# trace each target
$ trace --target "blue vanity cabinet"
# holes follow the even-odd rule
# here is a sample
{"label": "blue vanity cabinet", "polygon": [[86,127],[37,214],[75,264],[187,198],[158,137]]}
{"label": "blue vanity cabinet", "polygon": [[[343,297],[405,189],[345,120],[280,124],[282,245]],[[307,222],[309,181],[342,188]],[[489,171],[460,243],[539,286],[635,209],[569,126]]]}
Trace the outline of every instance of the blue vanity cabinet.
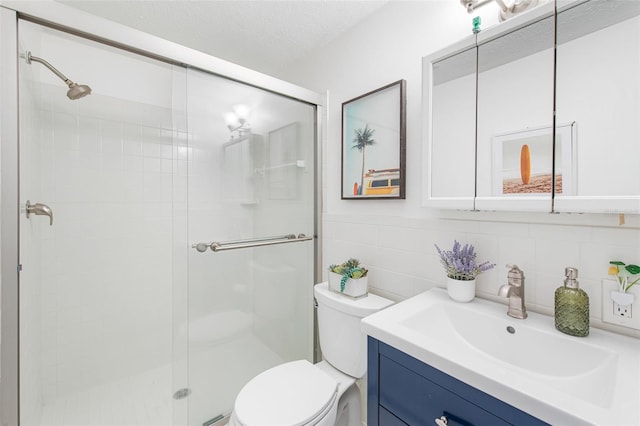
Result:
{"label": "blue vanity cabinet", "polygon": [[454,378],[388,345],[369,336],[368,341],[368,405],[367,410],[369,426],[411,426],[436,425],[435,421],[443,416],[447,418],[447,426],[496,426],[509,425],[528,426],[548,424],[524,412]]}

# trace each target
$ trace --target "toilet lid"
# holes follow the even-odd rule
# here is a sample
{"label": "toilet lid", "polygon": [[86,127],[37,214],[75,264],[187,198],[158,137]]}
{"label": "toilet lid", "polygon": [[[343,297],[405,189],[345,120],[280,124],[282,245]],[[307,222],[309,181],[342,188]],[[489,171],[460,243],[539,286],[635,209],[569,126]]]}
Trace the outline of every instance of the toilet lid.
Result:
{"label": "toilet lid", "polygon": [[296,426],[307,424],[334,402],[338,386],[337,381],[304,359],[279,365],[258,375],[245,385],[236,398],[234,409],[235,414],[240,423],[247,426],[261,425]]}

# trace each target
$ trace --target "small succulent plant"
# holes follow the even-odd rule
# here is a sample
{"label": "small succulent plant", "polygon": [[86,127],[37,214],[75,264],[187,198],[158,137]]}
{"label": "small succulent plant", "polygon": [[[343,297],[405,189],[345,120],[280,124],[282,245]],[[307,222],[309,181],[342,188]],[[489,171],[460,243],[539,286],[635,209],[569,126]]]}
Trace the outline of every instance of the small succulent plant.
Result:
{"label": "small succulent plant", "polygon": [[338,265],[333,264],[329,266],[329,270],[337,274],[342,275],[341,282],[341,292],[344,292],[344,289],[349,278],[358,279],[366,276],[368,272],[367,269],[360,265],[360,261],[354,258],[350,258],[345,262]]}

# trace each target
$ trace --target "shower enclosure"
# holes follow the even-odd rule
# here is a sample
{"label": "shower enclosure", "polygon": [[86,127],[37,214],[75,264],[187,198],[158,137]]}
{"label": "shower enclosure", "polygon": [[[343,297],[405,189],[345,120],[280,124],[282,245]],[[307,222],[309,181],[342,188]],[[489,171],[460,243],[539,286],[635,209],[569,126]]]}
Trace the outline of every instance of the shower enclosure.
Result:
{"label": "shower enclosure", "polygon": [[[313,359],[313,288],[317,272],[317,141],[320,95],[98,19],[76,19],[66,7],[57,5],[35,12],[26,1],[18,12],[0,6],[2,86],[2,296],[2,424],[41,425],[222,425],[232,408],[235,395],[248,380],[267,368],[294,359]],[[86,83],[82,97],[66,96],[65,76]]]}

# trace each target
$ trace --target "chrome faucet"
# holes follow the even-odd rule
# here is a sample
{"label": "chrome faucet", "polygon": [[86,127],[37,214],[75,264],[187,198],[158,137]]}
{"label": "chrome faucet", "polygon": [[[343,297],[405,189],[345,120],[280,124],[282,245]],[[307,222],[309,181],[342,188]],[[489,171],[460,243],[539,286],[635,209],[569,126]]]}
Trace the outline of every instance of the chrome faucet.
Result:
{"label": "chrome faucet", "polygon": [[524,273],[517,265],[505,265],[510,269],[508,273],[508,284],[501,286],[498,293],[499,296],[505,297],[509,297],[508,310],[507,315],[520,319],[525,319],[527,315],[525,304]]}

